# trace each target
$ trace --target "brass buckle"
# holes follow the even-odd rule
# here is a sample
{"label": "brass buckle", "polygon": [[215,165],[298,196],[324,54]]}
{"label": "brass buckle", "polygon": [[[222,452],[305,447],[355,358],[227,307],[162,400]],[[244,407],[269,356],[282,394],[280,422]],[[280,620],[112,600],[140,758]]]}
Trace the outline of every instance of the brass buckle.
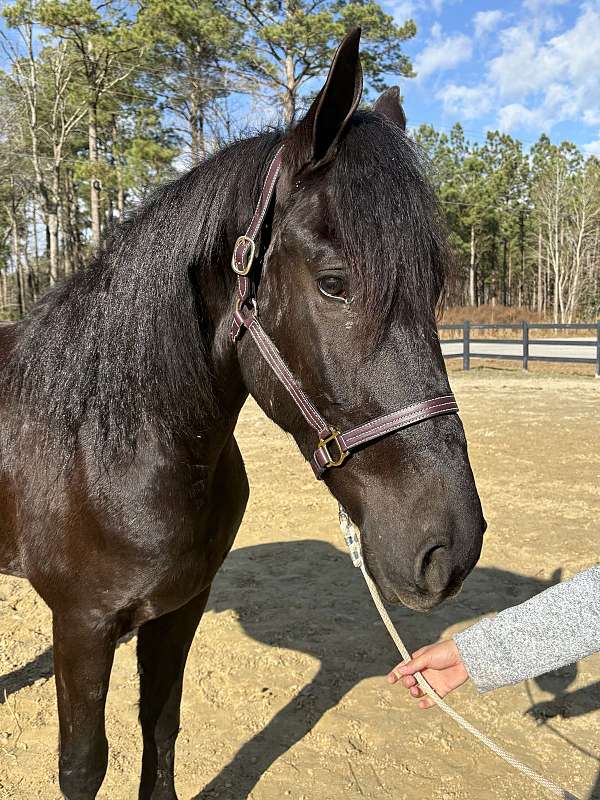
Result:
{"label": "brass buckle", "polygon": [[[234,247],[231,265],[234,272],[241,276],[247,275],[250,271],[255,254],[255,241],[246,235],[241,235],[236,241]],[[238,267],[236,263],[236,252],[239,246],[247,242],[249,246],[244,259],[244,263],[242,267]]]}
{"label": "brass buckle", "polygon": [[[340,432],[332,428],[332,432],[330,436],[319,440],[318,449],[324,448],[330,459],[329,463],[326,464],[326,468],[333,467],[337,467],[341,465],[349,455],[349,451],[343,451],[340,443],[337,438],[341,435]],[[333,460],[332,456],[327,445],[333,441],[336,443],[339,451],[339,456],[337,460]]]}

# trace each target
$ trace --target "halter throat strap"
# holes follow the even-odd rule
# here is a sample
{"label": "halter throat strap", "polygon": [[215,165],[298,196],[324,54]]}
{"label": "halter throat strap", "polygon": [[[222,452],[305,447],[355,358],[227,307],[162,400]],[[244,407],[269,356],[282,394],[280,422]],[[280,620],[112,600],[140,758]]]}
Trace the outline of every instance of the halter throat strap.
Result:
{"label": "halter throat strap", "polygon": [[341,432],[326,421],[306,394],[285,362],[275,344],[264,330],[258,319],[258,307],[253,292],[252,282],[249,276],[255,259],[265,218],[272,201],[281,169],[284,149],[283,144],[277,151],[269,167],[255,211],[245,234],[239,237],[234,246],[231,265],[237,276],[236,301],[231,326],[231,338],[237,344],[245,330],[250,335],[261,355],[294,402],[305,420],[318,437],[318,443],[310,462],[316,477],[320,479],[328,468],[341,466],[352,451],[387,435],[439,415],[457,413],[458,409],[453,393],[418,402],[378,417],[351,429]]}

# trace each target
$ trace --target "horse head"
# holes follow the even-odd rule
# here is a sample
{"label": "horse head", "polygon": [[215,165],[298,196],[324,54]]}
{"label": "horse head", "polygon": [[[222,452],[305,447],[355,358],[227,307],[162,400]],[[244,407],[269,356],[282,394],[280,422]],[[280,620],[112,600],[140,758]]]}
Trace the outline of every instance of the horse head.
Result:
{"label": "horse head", "polygon": [[[419,152],[404,131],[405,119],[396,90],[387,91],[370,111],[358,111],[363,79],[358,52],[359,30],[348,35],[338,49],[326,81],[304,118],[283,138],[283,158],[269,226],[270,239],[262,257],[256,291],[261,323],[280,351],[299,384],[324,416],[341,430],[414,403],[451,393],[435,324],[435,309],[442,291],[448,258],[441,221]],[[326,470],[324,481],[361,530],[366,565],[387,601],[401,601],[413,608],[426,611],[457,591],[479,557],[485,524],[468,457],[464,431],[457,414],[436,416],[359,448],[341,467]],[[307,459],[315,449],[315,435],[248,335],[237,346],[244,383],[269,417],[292,435]]]}

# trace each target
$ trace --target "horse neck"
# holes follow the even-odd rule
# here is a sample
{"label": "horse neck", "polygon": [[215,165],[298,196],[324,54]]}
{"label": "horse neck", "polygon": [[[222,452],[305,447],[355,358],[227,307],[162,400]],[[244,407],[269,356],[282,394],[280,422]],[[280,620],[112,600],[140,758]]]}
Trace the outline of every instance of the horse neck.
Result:
{"label": "horse neck", "polygon": [[230,275],[231,271],[228,264],[206,276],[203,295],[207,313],[210,319],[213,332],[209,345],[209,354],[211,365],[212,393],[215,398],[219,420],[236,419],[249,393],[243,379],[238,358],[238,349],[231,337],[231,327],[235,299],[235,282]]}
{"label": "horse neck", "polygon": [[8,401],[30,409],[32,416],[52,419],[57,438],[67,452],[73,445],[71,433],[93,417],[101,439],[115,453],[132,446],[149,421],[173,439],[231,429],[247,396],[234,343],[229,339],[229,327],[234,307],[235,277],[230,268],[232,247],[252,215],[265,172],[280,137],[270,133],[234,144],[156,193],[137,213],[120,225],[89,268],[47,295],[17,332],[18,344],[9,363],[0,373],[0,396],[4,394]]}

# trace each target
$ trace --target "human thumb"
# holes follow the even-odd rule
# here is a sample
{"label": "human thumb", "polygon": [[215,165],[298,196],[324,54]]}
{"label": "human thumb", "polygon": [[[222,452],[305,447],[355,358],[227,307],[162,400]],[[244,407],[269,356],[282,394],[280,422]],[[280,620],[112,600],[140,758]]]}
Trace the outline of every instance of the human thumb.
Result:
{"label": "human thumb", "polygon": [[431,663],[431,654],[427,651],[417,651],[410,661],[406,661],[396,667],[394,671],[398,676],[414,675],[416,672],[420,672],[429,667]]}

